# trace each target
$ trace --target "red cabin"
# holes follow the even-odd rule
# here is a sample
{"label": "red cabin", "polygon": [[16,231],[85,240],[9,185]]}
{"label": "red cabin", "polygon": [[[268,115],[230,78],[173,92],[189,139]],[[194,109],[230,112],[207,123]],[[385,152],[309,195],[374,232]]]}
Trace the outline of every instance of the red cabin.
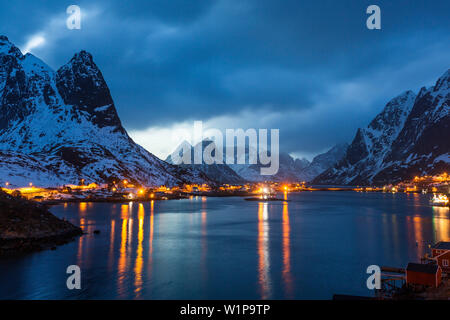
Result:
{"label": "red cabin", "polygon": [[418,285],[434,287],[438,287],[442,280],[442,270],[439,265],[433,264],[429,264],[409,263],[406,269],[406,283],[413,285]]}
{"label": "red cabin", "polygon": [[443,272],[448,273],[450,273],[450,250],[448,251],[447,251],[434,258],[436,261],[437,265],[441,268]]}
{"label": "red cabin", "polygon": [[440,241],[442,242],[439,242],[432,247],[432,257],[434,258],[441,255],[442,254],[450,251],[450,242],[446,242]]}

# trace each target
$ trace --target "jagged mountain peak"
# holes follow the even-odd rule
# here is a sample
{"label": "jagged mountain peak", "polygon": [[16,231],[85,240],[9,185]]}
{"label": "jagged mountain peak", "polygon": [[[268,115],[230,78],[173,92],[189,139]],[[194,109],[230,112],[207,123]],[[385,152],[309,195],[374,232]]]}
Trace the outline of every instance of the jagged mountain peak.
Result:
{"label": "jagged mountain peak", "polygon": [[434,85],[433,91],[446,90],[448,90],[450,87],[450,69],[448,69],[436,82],[435,87]]}
{"label": "jagged mountain peak", "polygon": [[332,147],[327,151],[314,157],[310,164],[301,171],[299,175],[302,179],[306,181],[310,181],[323,172],[338,162],[346,155],[349,145],[346,143],[338,143]]}
{"label": "jagged mountain peak", "polygon": [[178,145],[174,151],[169,155],[166,157],[165,161],[171,164],[174,164],[174,158],[182,158],[184,150],[192,150],[193,148],[193,146],[187,140],[183,140],[180,145]]}
{"label": "jagged mountain peak", "polygon": [[308,159],[304,158],[296,158],[294,161],[294,165],[300,172],[307,168],[311,163]]}
{"label": "jagged mountain peak", "polygon": [[75,62],[80,63],[93,63],[93,58],[92,54],[86,51],[87,50],[82,50],[77,53],[76,52],[70,61],[70,62],[75,63]]}
{"label": "jagged mountain peak", "polygon": [[[221,183],[243,183],[245,180],[230,167],[223,159],[222,163],[209,163],[209,161],[215,159],[205,159],[203,152],[208,148],[212,156],[215,156],[217,147],[214,141],[210,138],[206,138],[192,146],[192,145],[185,140],[175,149],[175,151],[166,158],[166,162],[177,165],[182,168],[187,168],[200,171],[211,180]],[[190,163],[184,163],[184,156],[183,152],[188,149],[190,153]],[[202,163],[194,163],[197,157],[202,158]],[[182,163],[179,163],[180,159]]]}
{"label": "jagged mountain peak", "polygon": [[54,70],[43,61],[37,57],[30,53],[26,53],[23,57],[22,65],[26,73],[36,73],[43,72],[54,75]]}
{"label": "jagged mountain peak", "polygon": [[82,50],[74,55],[69,62],[59,68],[56,72],[60,75],[65,74],[66,78],[70,76],[74,81],[76,77],[87,78],[91,78],[96,81],[92,84],[98,87],[106,84],[104,80],[103,76],[99,68],[95,63],[92,55],[86,51]]}
{"label": "jagged mountain peak", "polygon": [[436,82],[435,86],[429,88],[423,87],[416,96],[409,92],[403,94],[390,101],[379,115],[378,114],[368,127],[358,130],[345,158],[339,164],[328,170],[316,178],[315,182],[321,184],[383,184],[411,178],[417,175],[441,173],[449,170],[450,166],[449,158],[450,154],[449,129],[450,118],[449,69]]}
{"label": "jagged mountain peak", "polygon": [[188,168],[181,170],[160,160],[133,141],[122,126],[107,85],[100,70],[89,53],[82,51],[74,55],[70,61],[55,72],[42,61],[31,54],[22,55],[5,37],[1,37],[0,59],[0,182],[8,181],[13,185],[20,186],[31,181],[38,186],[59,186],[78,182],[82,178],[88,181],[102,183],[119,179],[125,179],[149,186],[182,184],[187,182],[196,183],[212,182],[200,172]]}
{"label": "jagged mountain peak", "polygon": [[9,41],[8,37],[1,35],[0,36],[0,55],[12,55],[16,57],[17,58],[22,58],[23,55],[22,54],[19,48],[17,48],[14,44]]}
{"label": "jagged mountain peak", "polygon": [[[108,87],[99,68],[95,63],[90,53],[83,50],[78,53],[66,64],[59,68],[56,74],[56,85],[59,93],[64,101],[65,104],[72,105],[75,109],[85,113],[91,121],[101,128],[104,127],[114,127],[116,130],[124,132]],[[85,92],[91,93],[87,96]]]}
{"label": "jagged mountain peak", "polygon": [[348,148],[349,144],[346,142],[342,142],[335,144],[328,152],[328,153],[332,153],[344,151]]}
{"label": "jagged mountain peak", "polygon": [[326,169],[327,169],[338,162],[346,155],[348,150],[350,146],[349,143],[345,142],[341,142],[334,145],[333,147],[323,154],[317,156],[312,160],[319,160],[324,163],[327,164],[323,167],[328,166]]}
{"label": "jagged mountain peak", "polygon": [[98,79],[103,79],[103,77],[100,70],[94,61],[93,55],[85,50],[81,50],[73,55],[73,57],[64,65],[58,70],[70,68],[73,73],[77,73],[81,75],[94,77],[93,76],[100,78]]}
{"label": "jagged mountain peak", "polygon": [[[388,102],[384,108],[372,121],[367,128],[370,129],[380,131],[384,131],[390,128],[397,127],[403,123],[410,112],[416,98],[415,92],[410,91],[406,91],[392,99]],[[392,134],[393,132],[389,133]]]}
{"label": "jagged mountain peak", "polygon": [[388,102],[386,106],[399,107],[400,107],[408,100],[414,99],[416,98],[416,94],[411,90],[407,90],[392,99]]}

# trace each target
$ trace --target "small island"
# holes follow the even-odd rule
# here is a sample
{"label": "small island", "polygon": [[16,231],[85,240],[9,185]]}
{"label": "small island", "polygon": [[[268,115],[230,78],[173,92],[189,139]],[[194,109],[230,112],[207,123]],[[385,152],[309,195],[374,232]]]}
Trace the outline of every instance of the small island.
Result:
{"label": "small island", "polygon": [[83,234],[82,229],[73,225],[69,222],[58,218],[48,211],[46,206],[35,202],[24,199],[19,194],[11,195],[5,192],[0,189],[0,257],[5,256],[16,255],[22,253],[42,250],[48,248],[53,248],[57,245],[61,245],[70,241],[75,237]]}

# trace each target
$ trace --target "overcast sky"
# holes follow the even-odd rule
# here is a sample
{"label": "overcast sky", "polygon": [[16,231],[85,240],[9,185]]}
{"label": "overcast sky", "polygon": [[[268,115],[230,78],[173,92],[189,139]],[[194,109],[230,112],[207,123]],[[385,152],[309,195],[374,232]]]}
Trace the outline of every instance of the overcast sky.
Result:
{"label": "overcast sky", "polygon": [[[431,86],[450,66],[450,0],[398,0],[383,1],[345,0],[219,0],[71,1],[15,1],[0,2],[0,34],[5,35],[23,51],[28,50],[56,69],[68,61],[74,53],[83,49],[91,53],[107,81],[123,124],[133,138],[152,152],[163,158],[176,147],[169,137],[173,128],[192,127],[194,120],[202,120],[207,127],[232,128],[279,128],[281,149],[296,156],[309,158],[340,142],[351,142],[358,127],[365,127],[391,98],[409,89],[416,92],[423,86]],[[66,25],[66,8],[72,4],[80,5],[82,12],[81,30],[67,30]],[[366,25],[366,7],[375,3],[381,7],[381,30],[367,30]]]}

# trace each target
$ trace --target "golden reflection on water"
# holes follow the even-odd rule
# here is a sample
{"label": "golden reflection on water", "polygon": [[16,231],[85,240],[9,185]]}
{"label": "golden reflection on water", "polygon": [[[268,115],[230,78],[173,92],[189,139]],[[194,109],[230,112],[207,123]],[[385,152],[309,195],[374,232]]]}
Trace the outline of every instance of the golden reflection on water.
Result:
{"label": "golden reflection on water", "polygon": [[207,212],[206,207],[207,197],[203,196],[202,199],[202,209],[201,216],[202,234],[203,237],[202,240],[204,242],[206,241],[205,236],[206,238],[206,218]]}
{"label": "golden reflection on water", "polygon": [[[202,236],[205,237],[206,237],[207,233],[206,225],[207,219],[207,212],[206,210],[202,210],[201,215],[202,232]],[[202,239],[205,240],[204,238]]]}
{"label": "golden reflection on water", "polygon": [[128,218],[128,205],[124,204],[122,204],[121,207],[121,219],[125,219]]}
{"label": "golden reflection on water", "polygon": [[131,251],[131,243],[133,239],[132,240],[133,232],[133,219],[131,218],[129,219],[128,228],[128,250]]}
{"label": "golden reflection on water", "polygon": [[283,259],[283,265],[282,276],[286,291],[286,298],[293,298],[293,283],[291,271],[290,254],[290,227],[288,206],[288,202],[283,202],[282,221],[282,233],[283,239],[282,243]]}
{"label": "golden reflection on water", "polygon": [[450,241],[450,225],[449,214],[450,208],[446,207],[435,207],[437,206],[433,207],[433,223],[435,234],[435,240],[436,242],[441,241]]}
{"label": "golden reflection on water", "polygon": [[258,211],[258,255],[259,259],[258,264],[258,276],[262,299],[269,299],[271,295],[271,283],[269,271],[270,270],[269,259],[269,249],[268,245],[269,237],[268,210],[268,204],[260,202],[259,204]]}
{"label": "golden reflection on water", "polygon": [[203,209],[201,213],[201,232],[202,236],[201,239],[201,247],[202,249],[201,256],[202,276],[206,283],[208,276],[208,271],[207,264],[206,262],[208,245],[207,240],[207,210]]}
{"label": "golden reflection on water", "polygon": [[143,249],[144,227],[144,222],[145,212],[144,207],[142,203],[140,203],[138,209],[138,244],[136,253],[135,268],[135,292],[137,297],[139,297],[142,290],[142,286],[143,280],[142,282],[143,258]]}
{"label": "golden reflection on water", "polygon": [[424,239],[423,234],[423,230],[422,226],[424,222],[422,217],[418,216],[414,216],[413,218],[413,222],[414,230],[415,240],[419,243],[423,242]]}
{"label": "golden reflection on water", "polygon": [[87,208],[87,203],[85,202],[80,202],[79,205],[79,212],[81,213],[85,213]]}
{"label": "golden reflection on water", "polygon": [[[85,238],[84,234],[83,236],[78,237],[78,241],[77,258],[77,265],[80,266],[83,252],[83,242]],[[84,218],[80,218],[79,226],[85,233],[85,220]]]}
{"label": "golden reflection on water", "polygon": [[122,220],[121,242],[119,254],[118,271],[118,292],[119,294],[124,293],[125,290],[124,285],[125,275],[127,263],[126,264],[127,256],[126,250],[127,242],[127,231],[128,219],[126,218]]}
{"label": "golden reflection on water", "polygon": [[150,223],[149,244],[149,256],[147,260],[147,278],[151,280],[152,275],[153,261],[153,249],[154,229],[154,200],[151,200],[150,205]]}
{"label": "golden reflection on water", "polygon": [[112,270],[113,265],[114,261],[114,249],[115,231],[115,219],[113,219],[111,220],[110,239],[110,246],[108,262],[109,270]]}
{"label": "golden reflection on water", "polygon": [[90,244],[92,240],[92,234],[94,230],[94,222],[85,218],[80,218],[80,226],[82,230],[85,234],[78,238],[78,242],[77,261],[77,265],[81,267],[87,263],[89,264],[93,262],[89,257],[85,259],[86,255],[89,255],[89,249],[91,248]]}
{"label": "golden reflection on water", "polygon": [[149,244],[150,252],[149,250],[150,255],[150,259],[152,259],[153,247],[153,243],[154,225],[154,200],[151,200],[150,207],[150,235]]}

